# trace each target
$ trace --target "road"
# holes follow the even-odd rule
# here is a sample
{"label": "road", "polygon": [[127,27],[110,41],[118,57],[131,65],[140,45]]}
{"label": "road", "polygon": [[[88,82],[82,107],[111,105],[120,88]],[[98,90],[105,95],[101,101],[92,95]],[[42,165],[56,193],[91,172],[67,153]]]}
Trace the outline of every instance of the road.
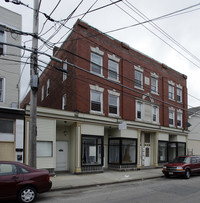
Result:
{"label": "road", "polygon": [[151,180],[147,180],[136,182],[131,182],[120,184],[102,186],[98,186],[90,188],[76,189],[61,191],[52,191],[38,196],[37,203],[85,203],[133,203],[146,203],[151,202],[160,203],[179,202],[183,203],[198,202],[200,201],[200,176],[193,176],[188,180],[181,178],[172,178],[168,179],[164,178],[160,178]]}

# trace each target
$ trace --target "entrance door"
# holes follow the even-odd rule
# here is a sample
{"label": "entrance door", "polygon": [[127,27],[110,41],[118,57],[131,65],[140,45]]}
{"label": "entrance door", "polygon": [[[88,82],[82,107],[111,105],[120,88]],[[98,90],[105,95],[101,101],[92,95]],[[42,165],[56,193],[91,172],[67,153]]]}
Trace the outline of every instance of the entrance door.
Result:
{"label": "entrance door", "polygon": [[56,171],[67,171],[68,169],[68,142],[64,141],[57,141],[56,144]]}
{"label": "entrance door", "polygon": [[150,146],[145,146],[145,153],[144,162],[144,166],[150,166]]}

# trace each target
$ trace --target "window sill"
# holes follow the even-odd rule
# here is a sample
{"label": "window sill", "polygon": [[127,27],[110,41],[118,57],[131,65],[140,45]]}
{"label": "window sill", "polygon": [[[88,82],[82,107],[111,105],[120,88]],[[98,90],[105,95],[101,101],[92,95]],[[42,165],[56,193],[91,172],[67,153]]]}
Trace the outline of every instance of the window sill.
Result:
{"label": "window sill", "polygon": [[137,86],[134,86],[135,89],[136,87],[136,89],[144,91],[144,89]]}
{"label": "window sill", "polygon": [[175,99],[169,98],[168,98],[170,101],[174,101],[175,103]]}
{"label": "window sill", "polygon": [[151,91],[151,95],[152,94],[159,96],[159,93]]}
{"label": "window sill", "polygon": [[122,117],[117,114],[110,114],[109,112],[108,116],[111,117],[117,118],[121,118]]}
{"label": "window sill", "polygon": [[175,128],[175,125],[173,125],[169,124],[169,127],[171,127]]}
{"label": "window sill", "polygon": [[102,112],[94,111],[90,110],[90,114],[99,115],[105,116],[106,115]]}
{"label": "window sill", "polygon": [[95,73],[97,72],[90,71],[91,73],[100,77],[104,78],[105,77],[101,74]]}
{"label": "window sill", "polygon": [[120,81],[112,78],[107,77],[109,78],[107,79],[115,82],[120,83]]}

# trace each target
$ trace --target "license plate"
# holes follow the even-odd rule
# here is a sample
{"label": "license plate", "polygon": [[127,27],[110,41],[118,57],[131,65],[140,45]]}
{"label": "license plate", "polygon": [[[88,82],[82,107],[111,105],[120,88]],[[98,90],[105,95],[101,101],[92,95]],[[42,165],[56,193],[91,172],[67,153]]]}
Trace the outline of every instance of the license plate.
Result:
{"label": "license plate", "polygon": [[169,175],[173,175],[173,172],[169,172]]}

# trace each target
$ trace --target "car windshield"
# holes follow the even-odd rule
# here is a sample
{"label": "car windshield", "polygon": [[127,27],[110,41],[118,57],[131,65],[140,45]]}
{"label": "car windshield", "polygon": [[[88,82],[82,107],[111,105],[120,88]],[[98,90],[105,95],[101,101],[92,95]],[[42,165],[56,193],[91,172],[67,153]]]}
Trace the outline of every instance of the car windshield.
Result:
{"label": "car windshield", "polygon": [[190,157],[176,157],[173,161],[173,163],[190,163]]}

